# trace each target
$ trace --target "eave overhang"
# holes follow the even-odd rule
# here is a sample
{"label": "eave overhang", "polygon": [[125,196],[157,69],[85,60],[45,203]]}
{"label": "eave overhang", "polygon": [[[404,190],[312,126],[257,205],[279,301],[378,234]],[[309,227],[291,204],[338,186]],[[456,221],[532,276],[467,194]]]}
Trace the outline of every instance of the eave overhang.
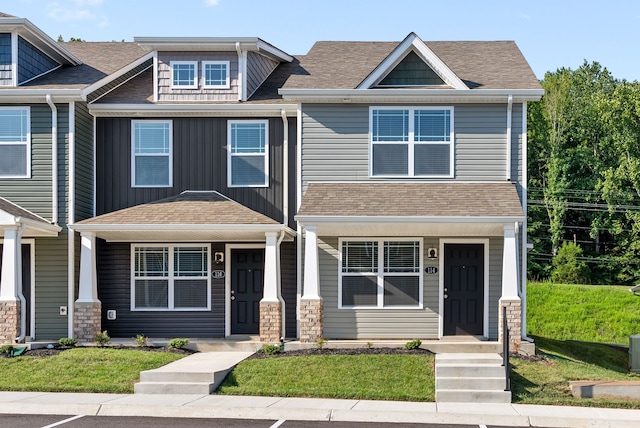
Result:
{"label": "eave overhang", "polygon": [[120,116],[143,117],[187,117],[201,116],[206,117],[229,116],[248,117],[281,116],[283,109],[287,116],[293,117],[297,115],[297,104],[252,104],[248,103],[236,104],[213,104],[209,103],[191,104],[117,104],[89,104],[89,112],[96,117],[113,117]]}
{"label": "eave overhang", "polygon": [[298,102],[339,103],[422,103],[438,102],[459,103],[503,103],[508,101],[509,96],[513,97],[513,102],[520,102],[539,101],[544,93],[544,89],[477,89],[469,90],[447,89],[414,89],[405,88],[401,89],[279,89],[279,93],[285,101]]}
{"label": "eave overhang", "polygon": [[253,37],[241,37],[237,38],[233,37],[134,37],[134,41],[144,48],[151,51],[235,51],[239,50],[256,52],[280,62],[290,62],[294,59],[283,51],[264,41],[259,38]]}
{"label": "eave overhang", "polygon": [[75,224],[68,227],[80,233],[85,232],[93,233],[97,237],[110,242],[261,242],[265,240],[265,233],[285,233],[284,241],[292,241],[297,234],[294,230],[282,224],[178,224]]}
{"label": "eave overhang", "polygon": [[36,88],[38,89],[23,88],[17,87],[19,88],[4,89],[0,88],[0,101],[10,103],[45,103],[46,101],[45,97],[50,94],[55,102],[59,102],[63,103],[77,101],[83,101],[82,90],[80,89],[56,89]]}

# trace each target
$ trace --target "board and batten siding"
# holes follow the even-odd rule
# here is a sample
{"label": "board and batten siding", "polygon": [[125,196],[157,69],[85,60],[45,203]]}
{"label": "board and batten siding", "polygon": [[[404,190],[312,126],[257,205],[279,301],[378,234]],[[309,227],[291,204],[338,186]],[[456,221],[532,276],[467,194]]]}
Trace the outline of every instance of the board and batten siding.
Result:
{"label": "board and batten siding", "polygon": [[248,98],[255,92],[264,81],[279,64],[280,63],[255,52],[248,52],[247,57],[247,90]]}
{"label": "board and batten siding", "polygon": [[[303,183],[314,181],[370,181],[369,172],[369,105],[310,104],[303,105],[302,124],[302,169]],[[454,148],[455,180],[464,181],[506,181],[506,140],[507,108],[506,104],[454,104],[454,128],[455,137]],[[519,181],[521,176],[520,158],[522,149],[514,146],[521,145],[522,119],[522,107],[515,104],[512,114],[512,180]],[[417,180],[439,180],[437,179],[421,179]]]}
{"label": "board and batten siding", "polygon": [[86,103],[75,103],[75,210],[74,221],[79,221],[93,216],[93,183],[94,179],[93,166],[93,117],[89,114]]}
{"label": "board and batten siding", "polygon": [[[227,122],[234,118],[173,118],[173,187],[135,188],[131,186],[131,118],[98,118],[96,136],[96,172],[97,176],[96,197],[96,210],[98,215],[176,195],[185,190],[215,190],[246,206],[279,222],[283,221],[283,127],[282,118],[269,118],[269,187],[227,187]],[[295,227],[293,220],[295,205],[295,172],[291,161],[290,166],[289,189],[290,226]],[[295,138],[289,138],[289,159],[295,159]],[[296,119],[289,118],[289,136],[296,135]]]}
{"label": "board and batten siding", "polygon": [[[439,335],[440,293],[439,274],[427,274],[422,270],[423,286],[423,309],[338,309],[338,286],[339,276],[338,261],[339,241],[337,237],[320,237],[318,241],[319,249],[319,264],[320,294],[324,300],[324,336],[335,339],[416,339],[437,339]],[[489,300],[488,304],[489,338],[496,339],[498,332],[498,310],[502,284],[502,256],[503,240],[499,237],[491,237],[487,249],[489,253]],[[431,247],[438,248],[440,239],[445,237],[423,237],[423,268],[430,266],[439,267],[439,260],[429,260],[427,250]],[[469,238],[471,242],[475,238]]]}
{"label": "board and batten siding", "polygon": [[[238,101],[238,55],[234,52],[160,52],[158,55],[158,101]],[[198,88],[190,89],[171,89],[171,72],[170,61],[197,61],[197,74]],[[202,61],[230,61],[229,69],[230,89],[221,89],[203,88],[204,81]]]}
{"label": "board and batten siding", "polygon": [[0,33],[0,86],[13,86],[12,71],[12,53],[11,49],[12,45],[11,38],[11,33]]}

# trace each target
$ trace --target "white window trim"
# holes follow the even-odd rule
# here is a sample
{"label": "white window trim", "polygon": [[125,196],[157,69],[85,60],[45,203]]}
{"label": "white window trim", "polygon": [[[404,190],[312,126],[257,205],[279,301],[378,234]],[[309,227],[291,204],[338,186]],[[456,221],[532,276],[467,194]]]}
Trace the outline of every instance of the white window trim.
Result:
{"label": "white window trim", "polygon": [[[227,128],[227,186],[230,188],[242,188],[246,187],[259,188],[269,187],[270,180],[269,167],[269,120],[229,120]],[[241,185],[236,185],[232,184],[232,156],[238,156],[231,153],[232,146],[231,135],[232,135],[231,128],[233,124],[251,124],[253,123],[261,123],[265,125],[265,148],[264,153],[243,153],[238,155],[245,156],[259,156],[264,157],[265,167],[265,180],[263,184]]]}
{"label": "white window trim", "polygon": [[[130,309],[133,312],[202,312],[211,310],[211,244],[185,242],[176,244],[151,243],[143,244],[139,243],[131,244],[130,251],[131,252],[130,265],[131,278],[130,287],[131,296]],[[174,275],[175,268],[173,258],[175,248],[180,248],[184,247],[207,247],[207,273],[206,277],[207,283],[207,307],[185,308],[174,308],[174,282],[176,278],[181,278]],[[168,248],[169,266],[168,277],[135,277],[135,248]],[[147,279],[145,278],[160,279],[166,279],[168,282],[168,308],[137,308],[135,305],[135,283],[136,279]],[[197,277],[183,277],[194,279],[204,279],[204,277]]]}
{"label": "white window trim", "polygon": [[[198,72],[198,61],[170,61],[170,87],[173,89],[198,89],[198,80],[199,79]],[[192,65],[194,69],[194,79],[192,84],[188,85],[179,85],[175,84],[174,77],[174,65]]]}
{"label": "white window trim", "polygon": [[[132,120],[131,123],[131,187],[136,188],[168,188],[173,187],[173,131],[172,120]],[[136,171],[135,162],[137,154],[135,152],[135,125],[138,123],[169,123],[169,154],[142,154],[139,156],[168,156],[169,160],[168,183],[167,185],[138,185],[136,182]]]}
{"label": "white window trim", "polygon": [[29,106],[4,106],[0,107],[0,111],[7,110],[25,110],[27,114],[27,127],[26,142],[0,142],[0,145],[25,145],[26,149],[26,175],[4,175],[0,174],[0,179],[31,178],[31,162],[32,154],[31,131],[30,108]]}
{"label": "white window trim", "polygon": [[[369,178],[454,178],[454,149],[455,143],[454,106],[416,106],[369,106]],[[450,141],[448,142],[450,150],[449,174],[443,175],[414,175],[414,150],[416,145],[445,144],[447,142],[418,142],[414,140],[414,128],[415,116],[414,114],[416,110],[449,110],[450,114]],[[396,141],[373,142],[373,112],[376,110],[409,110],[409,130],[408,141]],[[373,170],[373,148],[374,144],[399,144],[408,146],[408,175],[374,175]]]}
{"label": "white window trim", "polygon": [[[202,87],[210,89],[230,89],[230,61],[202,61]],[[220,64],[225,65],[226,69],[226,80],[224,84],[220,85],[206,85],[206,65],[218,65]]]}
{"label": "white window trim", "polygon": [[[364,309],[387,310],[418,310],[423,309],[424,280],[423,276],[424,264],[424,251],[423,238],[388,237],[384,238],[368,238],[359,237],[355,238],[340,238],[338,244],[338,309]],[[375,275],[377,279],[377,305],[355,306],[347,306],[342,304],[342,280],[343,276],[355,276],[352,274],[343,274],[342,269],[342,256],[343,258],[342,246],[343,242],[376,242],[378,246],[378,269],[375,273],[367,273],[371,276]],[[414,306],[384,306],[384,276],[403,276],[409,274],[405,272],[401,273],[388,272],[384,273],[384,242],[391,242],[419,242],[419,269],[417,273],[411,273],[419,278],[419,304]]]}

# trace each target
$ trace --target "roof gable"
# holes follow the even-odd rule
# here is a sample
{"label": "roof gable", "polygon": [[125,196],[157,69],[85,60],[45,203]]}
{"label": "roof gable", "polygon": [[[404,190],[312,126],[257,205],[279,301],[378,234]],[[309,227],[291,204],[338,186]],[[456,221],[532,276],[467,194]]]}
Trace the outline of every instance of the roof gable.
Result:
{"label": "roof gable", "polygon": [[434,71],[412,50],[411,50],[394,69],[389,72],[377,85],[377,87],[396,87],[419,86],[442,86],[446,84],[438,74]]}
{"label": "roof gable", "polygon": [[358,85],[357,89],[368,89],[373,87],[380,83],[384,78],[396,69],[408,55],[412,51],[444,82],[448,85],[456,89],[469,89],[459,77],[414,33],[410,33],[371,73],[365,80]]}

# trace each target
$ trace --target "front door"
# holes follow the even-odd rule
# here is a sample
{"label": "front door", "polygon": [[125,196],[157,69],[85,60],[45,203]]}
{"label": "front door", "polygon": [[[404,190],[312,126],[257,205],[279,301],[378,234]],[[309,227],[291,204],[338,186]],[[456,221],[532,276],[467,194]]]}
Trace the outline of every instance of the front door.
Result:
{"label": "front door", "polygon": [[484,244],[444,244],[444,318],[443,335],[483,335],[484,301]]}
{"label": "front door", "polygon": [[[21,287],[26,306],[23,312],[26,318],[26,330],[25,334],[28,336],[31,330],[31,260],[31,249],[30,244],[23,243],[21,246],[22,266],[22,285]],[[0,243],[0,267],[2,263],[3,245]]]}
{"label": "front door", "polygon": [[264,258],[264,249],[237,249],[231,251],[231,264],[232,268],[231,281],[231,334],[259,334],[259,303],[263,296]]}

